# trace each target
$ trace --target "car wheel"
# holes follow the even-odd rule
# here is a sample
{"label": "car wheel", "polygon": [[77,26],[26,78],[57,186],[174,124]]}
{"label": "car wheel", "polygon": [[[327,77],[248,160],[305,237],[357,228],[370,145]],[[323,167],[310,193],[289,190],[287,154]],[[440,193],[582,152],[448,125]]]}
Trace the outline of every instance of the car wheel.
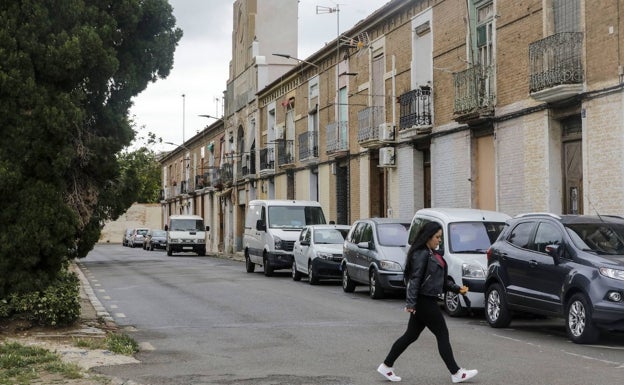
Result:
{"label": "car wheel", "polygon": [[295,281],[300,281],[302,277],[302,274],[297,270],[296,263],[297,262],[293,261],[291,272],[292,279]]}
{"label": "car wheel", "polygon": [[455,293],[451,291],[447,291],[444,295],[443,305],[444,303],[444,309],[449,316],[454,317],[458,317],[464,315],[466,309],[461,305],[460,294]]}
{"label": "car wheel", "polygon": [[372,299],[380,299],[384,297],[384,289],[380,286],[379,276],[377,271],[373,269],[369,275],[369,294]]}
{"label": "car wheel", "polygon": [[172,256],[173,252],[172,254],[172,249],[168,246],[166,250],[167,250],[167,254],[168,256]]}
{"label": "car wheel", "polygon": [[355,283],[349,276],[346,266],[343,266],[342,271],[342,283],[343,291],[349,293],[354,292],[356,285]]}
{"label": "car wheel", "polygon": [[511,316],[506,299],[506,295],[499,284],[496,283],[491,285],[487,288],[485,310],[486,319],[490,326],[497,328],[503,328],[508,326],[511,321]]}
{"label": "car wheel", "polygon": [[273,274],[274,269],[273,268],[270,264],[266,255],[263,258],[263,265],[264,275],[268,277],[272,276]]}
{"label": "car wheel", "polygon": [[251,262],[249,255],[248,250],[245,250],[245,262],[246,272],[249,273],[253,273],[255,270],[255,264]]}
{"label": "car wheel", "polygon": [[600,331],[594,324],[592,320],[592,312],[590,303],[586,296],[580,293],[577,293],[572,296],[568,302],[566,309],[566,330],[569,337],[574,343],[592,343],[599,339]]}
{"label": "car wheel", "polygon": [[199,255],[197,256],[204,256],[206,255],[206,251],[204,247],[203,249],[200,249],[197,254]]}
{"label": "car wheel", "polygon": [[315,273],[314,275],[313,267],[311,262],[309,262],[308,265],[308,280],[310,285],[317,285],[319,282],[319,280]]}

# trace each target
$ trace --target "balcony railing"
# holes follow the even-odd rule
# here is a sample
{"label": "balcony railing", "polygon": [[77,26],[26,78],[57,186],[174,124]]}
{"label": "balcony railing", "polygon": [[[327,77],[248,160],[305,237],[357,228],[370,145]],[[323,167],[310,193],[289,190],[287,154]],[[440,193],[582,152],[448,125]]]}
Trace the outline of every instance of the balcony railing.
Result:
{"label": "balcony railing", "polygon": [[529,67],[530,65],[529,87],[531,93],[561,85],[579,84],[584,82],[584,72],[582,62],[582,56],[583,32],[565,32],[553,35],[530,44],[529,47]]}
{"label": "balcony railing", "polygon": [[259,159],[260,163],[260,173],[262,174],[273,173],[275,170],[275,151],[274,147],[268,147],[260,149]]}
{"label": "balcony railing", "polygon": [[213,188],[216,183],[218,168],[213,166],[208,166],[203,168],[204,172],[202,174],[195,176],[195,190],[199,190],[209,188]]}
{"label": "balcony railing", "polygon": [[379,141],[380,136],[379,133],[379,125],[385,122],[384,107],[382,106],[370,106],[358,112],[358,142],[360,143],[372,141]]}
{"label": "balcony railing", "polygon": [[294,165],[294,140],[277,140],[278,162],[278,166]]}
{"label": "balcony railing", "polygon": [[493,110],[495,98],[493,89],[494,83],[494,71],[493,66],[475,65],[459,73],[454,73],[454,88],[455,92],[454,109],[455,114],[466,114],[486,110]]}
{"label": "balcony railing", "polygon": [[251,175],[255,174],[255,151],[250,152],[241,154],[237,159],[237,180],[241,180],[246,178]]}
{"label": "balcony railing", "polygon": [[327,138],[327,144],[326,153],[329,154],[348,151],[348,121],[341,121],[339,122],[334,122],[330,123],[326,126]]}
{"label": "balcony railing", "polygon": [[217,183],[215,187],[219,188],[228,187],[232,185],[233,179],[233,167],[232,163],[223,163],[218,170],[216,179]]}
{"label": "balcony railing", "polygon": [[431,108],[432,106],[431,91],[430,87],[422,87],[407,92],[399,96],[400,111],[399,124],[399,130],[422,127],[427,127],[432,125],[432,119]]}
{"label": "balcony railing", "polygon": [[298,138],[299,142],[299,160],[304,161],[318,158],[319,155],[318,150],[318,131],[308,131],[300,134]]}

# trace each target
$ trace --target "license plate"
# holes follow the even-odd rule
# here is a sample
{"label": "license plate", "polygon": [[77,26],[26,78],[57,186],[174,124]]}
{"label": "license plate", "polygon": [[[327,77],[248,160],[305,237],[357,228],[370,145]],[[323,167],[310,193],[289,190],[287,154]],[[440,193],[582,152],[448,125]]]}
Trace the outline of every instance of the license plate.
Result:
{"label": "license plate", "polygon": [[184,246],[183,249],[186,250],[191,250],[194,248],[191,246]]}

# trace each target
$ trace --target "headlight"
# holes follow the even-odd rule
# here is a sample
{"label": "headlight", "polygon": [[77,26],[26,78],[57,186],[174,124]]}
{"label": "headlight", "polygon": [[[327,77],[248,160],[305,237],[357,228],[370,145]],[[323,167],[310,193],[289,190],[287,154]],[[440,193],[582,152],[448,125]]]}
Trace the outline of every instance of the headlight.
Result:
{"label": "headlight", "polygon": [[326,260],[332,260],[333,258],[332,254],[331,253],[323,252],[317,252],[317,257]]}
{"label": "headlight", "polygon": [[197,239],[197,243],[200,244],[204,244],[205,242],[205,240],[203,239]]}
{"label": "headlight", "polygon": [[398,263],[393,261],[382,260],[381,262],[380,260],[380,265],[381,269],[391,271],[401,271],[403,270],[402,266]]}
{"label": "headlight", "polygon": [[277,237],[274,237],[274,248],[277,250],[281,250],[282,248],[282,242],[281,238]]}
{"label": "headlight", "polygon": [[624,270],[622,270],[614,269],[610,268],[603,267],[599,269],[601,275],[605,276],[606,277],[615,279],[620,280],[624,280]]}
{"label": "headlight", "polygon": [[172,238],[170,242],[173,243],[180,243],[180,239],[174,239]]}
{"label": "headlight", "polygon": [[484,269],[477,265],[472,265],[464,263],[463,265],[462,263],[462,277],[471,278],[485,278],[485,274]]}

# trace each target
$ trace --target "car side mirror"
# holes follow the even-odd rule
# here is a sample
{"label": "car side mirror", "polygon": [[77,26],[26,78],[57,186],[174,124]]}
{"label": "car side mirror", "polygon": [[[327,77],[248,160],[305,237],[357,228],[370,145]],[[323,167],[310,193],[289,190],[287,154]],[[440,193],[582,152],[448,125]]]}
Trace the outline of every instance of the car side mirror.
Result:
{"label": "car side mirror", "polygon": [[546,253],[551,256],[554,260],[555,264],[559,264],[564,250],[560,245],[554,244],[550,244],[552,245],[547,245],[545,248]]}
{"label": "car side mirror", "polygon": [[209,232],[210,230],[210,226],[206,226],[206,231]]}
{"label": "car side mirror", "polygon": [[302,240],[300,243],[300,245],[305,246],[309,246],[310,244],[310,242],[306,240]]}
{"label": "car side mirror", "polygon": [[358,248],[369,249],[371,249],[371,243],[369,242],[360,242],[357,244]]}
{"label": "car side mirror", "polygon": [[256,221],[256,229],[260,231],[266,231],[266,226],[264,222],[260,219]]}
{"label": "car side mirror", "polygon": [[164,228],[165,231],[168,231],[169,228],[168,225],[165,225]]}

